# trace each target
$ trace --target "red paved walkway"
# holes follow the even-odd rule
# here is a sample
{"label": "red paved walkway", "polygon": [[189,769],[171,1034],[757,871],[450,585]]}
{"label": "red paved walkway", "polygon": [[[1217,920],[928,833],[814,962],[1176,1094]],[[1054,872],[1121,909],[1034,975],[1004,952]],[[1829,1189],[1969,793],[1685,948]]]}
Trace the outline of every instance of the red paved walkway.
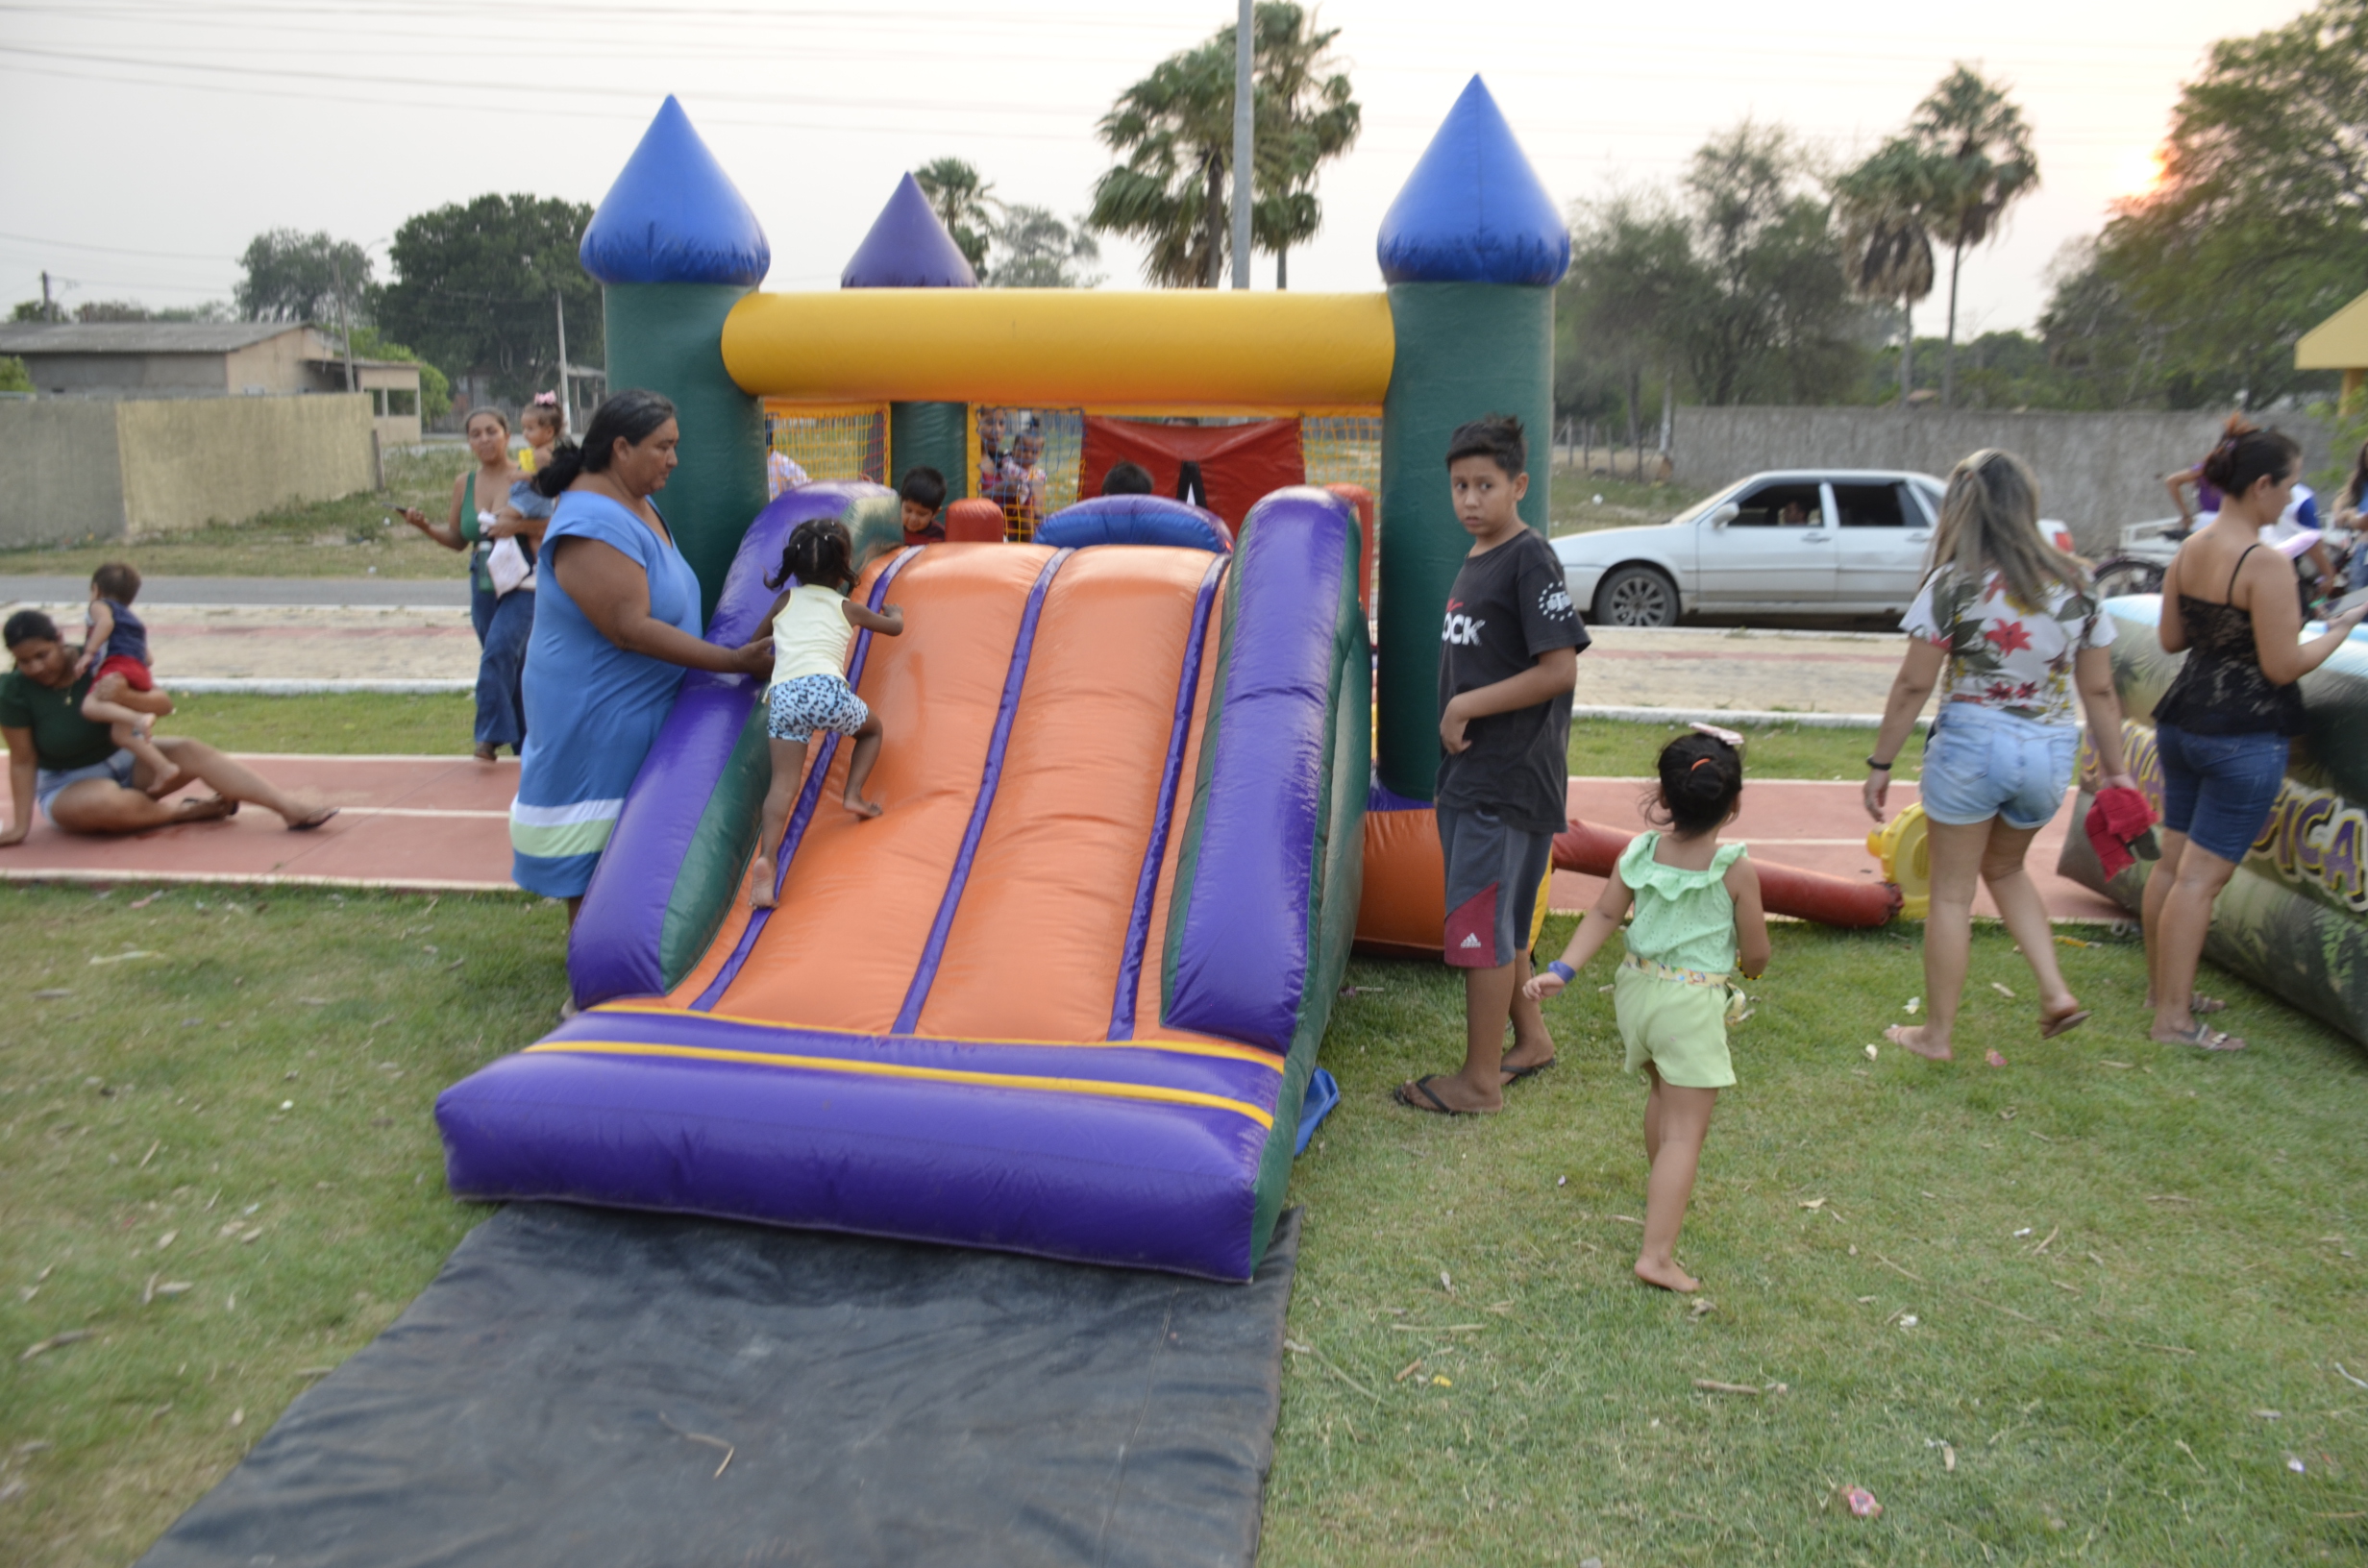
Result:
{"label": "red paved walkway", "polygon": [[[1881,875],[1879,863],[1865,848],[1865,833],[1874,826],[1865,814],[1858,782],[1755,780],[1746,785],[1741,815],[1726,835],[1748,843],[1756,859],[1871,883]],[[2111,921],[2129,918],[2117,904],[2054,872],[2073,815],[2068,803],[2037,837],[2025,863],[2057,920]],[[1574,778],[1569,783],[1569,814],[1594,825],[1632,833],[1648,827],[1638,803],[1646,784],[1636,779]],[[1591,907],[1602,880],[1572,871],[1555,872],[1550,905],[1559,911]],[[1888,817],[1918,800],[1916,785],[1901,781],[1890,788]],[[1996,911],[1986,890],[1977,895],[1976,914],[1995,917]]]}
{"label": "red paved walkway", "polygon": [[[514,759],[489,766],[467,758],[270,755],[244,758],[277,784],[344,807],[340,816],[313,834],[291,834],[269,813],[251,806],[227,821],[176,826],[123,839],[70,838],[40,821],[24,844],[0,852],[0,878],[182,882],[278,882],[448,890],[508,889],[510,861],[506,817],[517,775]],[[1763,780],[1747,787],[1743,814],[1733,830],[1764,861],[1870,881],[1880,870],[1863,845],[1867,822],[1855,783]],[[2125,918],[2116,905],[2053,872],[2070,819],[2068,808],[2039,836],[2028,863],[2058,919],[2110,920]],[[1569,782],[1570,813],[1599,826],[1633,831],[1645,827],[1638,803],[1641,780],[1580,777]],[[1579,910],[1591,904],[1601,883],[1577,872],[1555,873],[1553,907]],[[1895,810],[1916,800],[1915,785],[1901,783],[1891,791]],[[1976,911],[1995,914],[1985,893]]]}
{"label": "red paved walkway", "polygon": [[466,757],[242,756],[277,786],[343,807],[340,815],[313,833],[290,833],[275,815],[252,805],[224,821],[178,825],[121,839],[74,838],[38,820],[25,843],[0,851],[0,878],[118,881],[277,883],[450,890],[510,888],[507,812],[518,775],[514,759],[488,766]]}

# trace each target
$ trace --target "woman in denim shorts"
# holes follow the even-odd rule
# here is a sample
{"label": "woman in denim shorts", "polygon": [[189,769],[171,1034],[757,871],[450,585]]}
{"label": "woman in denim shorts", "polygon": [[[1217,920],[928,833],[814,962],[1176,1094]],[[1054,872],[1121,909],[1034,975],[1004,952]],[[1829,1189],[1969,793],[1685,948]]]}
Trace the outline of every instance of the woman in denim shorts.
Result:
{"label": "woman in denim shorts", "polygon": [[2148,879],[2142,907],[2156,1040],[2215,1050],[2243,1050],[2247,1041],[2197,1021],[2226,1004],[2192,991],[2215,899],[2266,823],[2282,786],[2290,739],[2306,730],[2298,679],[2324,662],[2361,620],[2359,610],[2338,619],[2320,636],[2305,645],[2290,563],[2260,539],[2286,508],[2299,468],[2300,448],[2281,432],[2255,429],[2238,417],[2202,466],[2203,477],[2224,494],[2219,514],[2182,544],[2165,575],[2158,632],[2164,650],[2188,655],[2154,712],[2165,799],[2162,854]]}
{"label": "woman in denim shorts", "polygon": [[2019,457],[1988,449],[1957,464],[1942,502],[1931,573],[1903,623],[1911,640],[1869,764],[1863,797],[1871,817],[1881,821],[1892,762],[1936,685],[1945,695],[1924,755],[1920,801],[1928,822],[1932,895],[1925,935],[1926,1023],[1887,1028],[1892,1042],[1936,1061],[1947,1061],[1969,958],[1971,908],[1977,886],[1985,883],[2039,984],[2039,1034],[2050,1038],[2077,1026],[2090,1016],[2068,989],[2057,961],[2049,915],[2023,864],[2033,840],[2060,809],[2072,777],[2084,710],[2109,783],[2130,788],[2108,646],[2113,633],[2080,562],[2048,545],[2037,529],[2036,480]]}

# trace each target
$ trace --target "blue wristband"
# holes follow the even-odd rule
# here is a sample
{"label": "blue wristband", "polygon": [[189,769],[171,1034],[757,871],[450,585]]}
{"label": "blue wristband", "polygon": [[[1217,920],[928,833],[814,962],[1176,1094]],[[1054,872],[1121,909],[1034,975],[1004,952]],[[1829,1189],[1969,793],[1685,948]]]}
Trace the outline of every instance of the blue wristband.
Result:
{"label": "blue wristband", "polygon": [[1547,968],[1548,972],[1558,977],[1566,984],[1573,982],[1576,977],[1576,972],[1569,965],[1558,960],[1548,964]]}

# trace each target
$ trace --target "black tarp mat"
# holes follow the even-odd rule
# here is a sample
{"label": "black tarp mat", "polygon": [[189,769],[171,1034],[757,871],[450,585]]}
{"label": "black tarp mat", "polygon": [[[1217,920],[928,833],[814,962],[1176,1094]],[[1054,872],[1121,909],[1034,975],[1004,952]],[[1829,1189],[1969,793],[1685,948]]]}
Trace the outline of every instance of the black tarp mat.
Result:
{"label": "black tarp mat", "polygon": [[999,1255],[670,1217],[522,1204],[504,1210],[465,1238],[432,1284],[391,1328],[295,1403],[230,1476],[177,1522],[141,1561],[148,1568],[271,1568],[469,1564],[596,1568],[630,1564],[1250,1564],[1279,1399],[1284,1317],[1295,1257],[1297,1213],[1287,1213],[1252,1284],[1230,1286]]}

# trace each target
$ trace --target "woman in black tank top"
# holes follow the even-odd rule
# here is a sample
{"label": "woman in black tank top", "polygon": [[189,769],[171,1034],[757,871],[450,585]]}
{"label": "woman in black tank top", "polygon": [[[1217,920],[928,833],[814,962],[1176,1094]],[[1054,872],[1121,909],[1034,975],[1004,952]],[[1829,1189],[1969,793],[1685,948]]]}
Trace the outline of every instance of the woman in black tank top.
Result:
{"label": "woman in black tank top", "polygon": [[2237,419],[2204,466],[2204,477],[2224,492],[2219,515],[2182,545],[2163,580],[2158,635],[2164,650],[2187,657],[2155,710],[2157,747],[2163,779],[2163,848],[2146,885],[2142,907],[2156,1040],[2217,1050],[2244,1049],[2246,1041],[2196,1021],[2226,1004],[2192,991],[2215,899],[2267,821],[2282,785],[2289,740],[2306,729],[2298,680],[2328,658],[2361,619],[2360,611],[2341,618],[2306,645],[2290,564],[2258,538],[2286,506],[2299,466],[2299,448],[2280,432],[2256,429]]}

